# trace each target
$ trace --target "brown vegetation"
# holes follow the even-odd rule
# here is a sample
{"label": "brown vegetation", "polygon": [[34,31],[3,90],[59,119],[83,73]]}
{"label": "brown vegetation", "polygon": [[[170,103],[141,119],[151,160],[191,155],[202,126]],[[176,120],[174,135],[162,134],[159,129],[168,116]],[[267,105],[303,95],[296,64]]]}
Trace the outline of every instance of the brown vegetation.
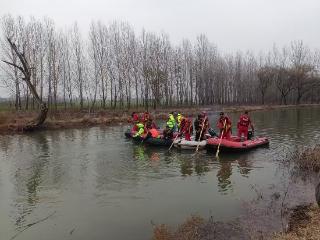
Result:
{"label": "brown vegetation", "polygon": [[154,228],[154,233],[153,240],[182,240],[189,239],[191,240],[200,239],[200,230],[203,226],[205,222],[206,221],[202,218],[198,216],[192,216],[184,222],[176,231],[174,231],[167,226],[163,224],[159,225]]}
{"label": "brown vegetation", "polygon": [[301,152],[297,153],[297,156],[295,157],[296,163],[299,168],[299,169],[303,170],[316,172],[316,173],[320,171],[320,145],[316,145],[316,146],[307,149]]}
{"label": "brown vegetation", "polygon": [[[46,122],[43,124],[42,129],[56,129],[73,128],[93,126],[119,124],[126,123],[130,122],[131,118],[131,111],[116,110],[104,111],[99,111],[88,113],[87,111],[71,110],[63,111],[65,110],[58,110],[53,112],[49,112]],[[9,132],[23,131],[23,127],[29,122],[37,116],[37,113],[32,111],[21,112],[11,111],[6,112],[0,112],[0,133]],[[171,109],[169,108],[150,112],[152,116],[155,120],[164,120],[167,118],[169,111],[177,111],[181,112],[184,116],[194,116],[200,112],[204,110],[212,110],[208,108],[187,108]],[[144,112],[139,109],[137,109],[136,112]]]}
{"label": "brown vegetation", "polygon": [[310,206],[297,207],[294,211],[290,220],[291,224],[289,224],[289,228],[287,233],[279,234],[274,237],[274,240],[302,240],[300,239],[316,240],[320,239],[320,210],[317,206],[314,205]]}

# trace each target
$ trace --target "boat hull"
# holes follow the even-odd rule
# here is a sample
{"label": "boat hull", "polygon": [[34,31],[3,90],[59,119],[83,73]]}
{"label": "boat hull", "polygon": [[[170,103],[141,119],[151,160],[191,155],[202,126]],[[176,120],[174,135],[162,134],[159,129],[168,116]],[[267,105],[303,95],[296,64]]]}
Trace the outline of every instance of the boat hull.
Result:
{"label": "boat hull", "polygon": [[[268,138],[264,137],[259,137],[249,140],[244,141],[240,141],[237,137],[233,137],[231,140],[223,139],[222,138],[221,143],[219,149],[220,152],[243,152],[256,148],[264,146],[268,146],[269,142]],[[220,138],[211,138],[207,140],[207,142],[206,149],[214,151],[217,150],[218,146],[220,142]]]}

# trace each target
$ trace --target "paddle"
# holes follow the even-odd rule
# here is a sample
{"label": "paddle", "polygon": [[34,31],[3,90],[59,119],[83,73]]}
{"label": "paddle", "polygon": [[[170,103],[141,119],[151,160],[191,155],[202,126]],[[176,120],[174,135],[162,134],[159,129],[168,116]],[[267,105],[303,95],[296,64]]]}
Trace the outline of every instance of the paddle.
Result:
{"label": "paddle", "polygon": [[174,144],[174,141],[178,138],[179,134],[177,134],[172,143],[170,146],[170,148],[168,150],[169,152]]}
{"label": "paddle", "polygon": [[205,123],[205,121],[207,117],[205,117],[203,121],[202,129],[201,129],[199,137],[197,146],[196,151],[197,153],[199,148],[201,138]]}
{"label": "paddle", "polygon": [[226,124],[226,118],[224,122],[223,128],[220,139],[216,153],[216,157],[218,157],[219,153],[219,149],[221,144],[224,131]]}

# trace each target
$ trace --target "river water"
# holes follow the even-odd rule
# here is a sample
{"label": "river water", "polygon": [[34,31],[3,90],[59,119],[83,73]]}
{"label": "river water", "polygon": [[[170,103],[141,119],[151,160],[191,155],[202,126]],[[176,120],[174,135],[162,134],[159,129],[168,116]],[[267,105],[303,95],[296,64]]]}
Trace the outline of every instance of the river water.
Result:
{"label": "river water", "polygon": [[[79,240],[96,239],[151,239],[154,224],[164,223],[173,226],[180,224],[193,213],[205,218],[211,216],[216,220],[226,221],[240,216],[243,212],[243,203],[255,199],[257,194],[253,187],[264,189],[279,185],[288,177],[279,165],[282,159],[286,157],[287,153],[318,142],[320,138],[320,107],[315,107],[255,112],[251,113],[257,135],[270,137],[270,147],[257,149],[243,154],[222,154],[218,160],[211,154],[204,151],[194,156],[189,152],[179,152],[174,149],[169,153],[166,148],[149,148],[141,144],[136,144],[124,138],[124,132],[128,126],[100,127],[54,131],[44,131],[31,134],[0,136],[0,239],[22,239],[26,240],[41,239],[54,240],[75,239]],[[214,127],[217,115],[212,113],[209,118]],[[230,114],[234,124],[240,114]]]}

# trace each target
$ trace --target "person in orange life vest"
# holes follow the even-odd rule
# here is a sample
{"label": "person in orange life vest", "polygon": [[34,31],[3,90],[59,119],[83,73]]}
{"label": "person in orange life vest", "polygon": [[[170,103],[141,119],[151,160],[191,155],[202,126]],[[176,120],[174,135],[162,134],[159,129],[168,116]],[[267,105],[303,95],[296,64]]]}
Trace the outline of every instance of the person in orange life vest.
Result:
{"label": "person in orange life vest", "polygon": [[240,137],[241,138],[243,134],[244,136],[244,140],[247,140],[248,136],[248,130],[250,125],[253,132],[254,130],[254,128],[250,118],[248,114],[248,111],[245,111],[244,114],[241,115],[237,124],[238,132],[238,137]]}
{"label": "person in orange life vest", "polygon": [[154,127],[151,121],[150,120],[147,124],[147,137],[158,138],[160,137],[160,135],[157,129],[155,128]]}
{"label": "person in orange life vest", "polygon": [[229,139],[231,138],[231,126],[232,124],[230,118],[223,113],[225,112],[220,112],[220,116],[217,123],[217,128],[221,129],[220,130],[220,132],[219,139],[220,137],[224,138]]}
{"label": "person in orange life vest", "polygon": [[180,135],[184,134],[185,138],[185,140],[190,141],[191,141],[191,137],[193,130],[192,120],[188,118],[184,117],[183,117],[180,122],[180,126],[179,133]]}

